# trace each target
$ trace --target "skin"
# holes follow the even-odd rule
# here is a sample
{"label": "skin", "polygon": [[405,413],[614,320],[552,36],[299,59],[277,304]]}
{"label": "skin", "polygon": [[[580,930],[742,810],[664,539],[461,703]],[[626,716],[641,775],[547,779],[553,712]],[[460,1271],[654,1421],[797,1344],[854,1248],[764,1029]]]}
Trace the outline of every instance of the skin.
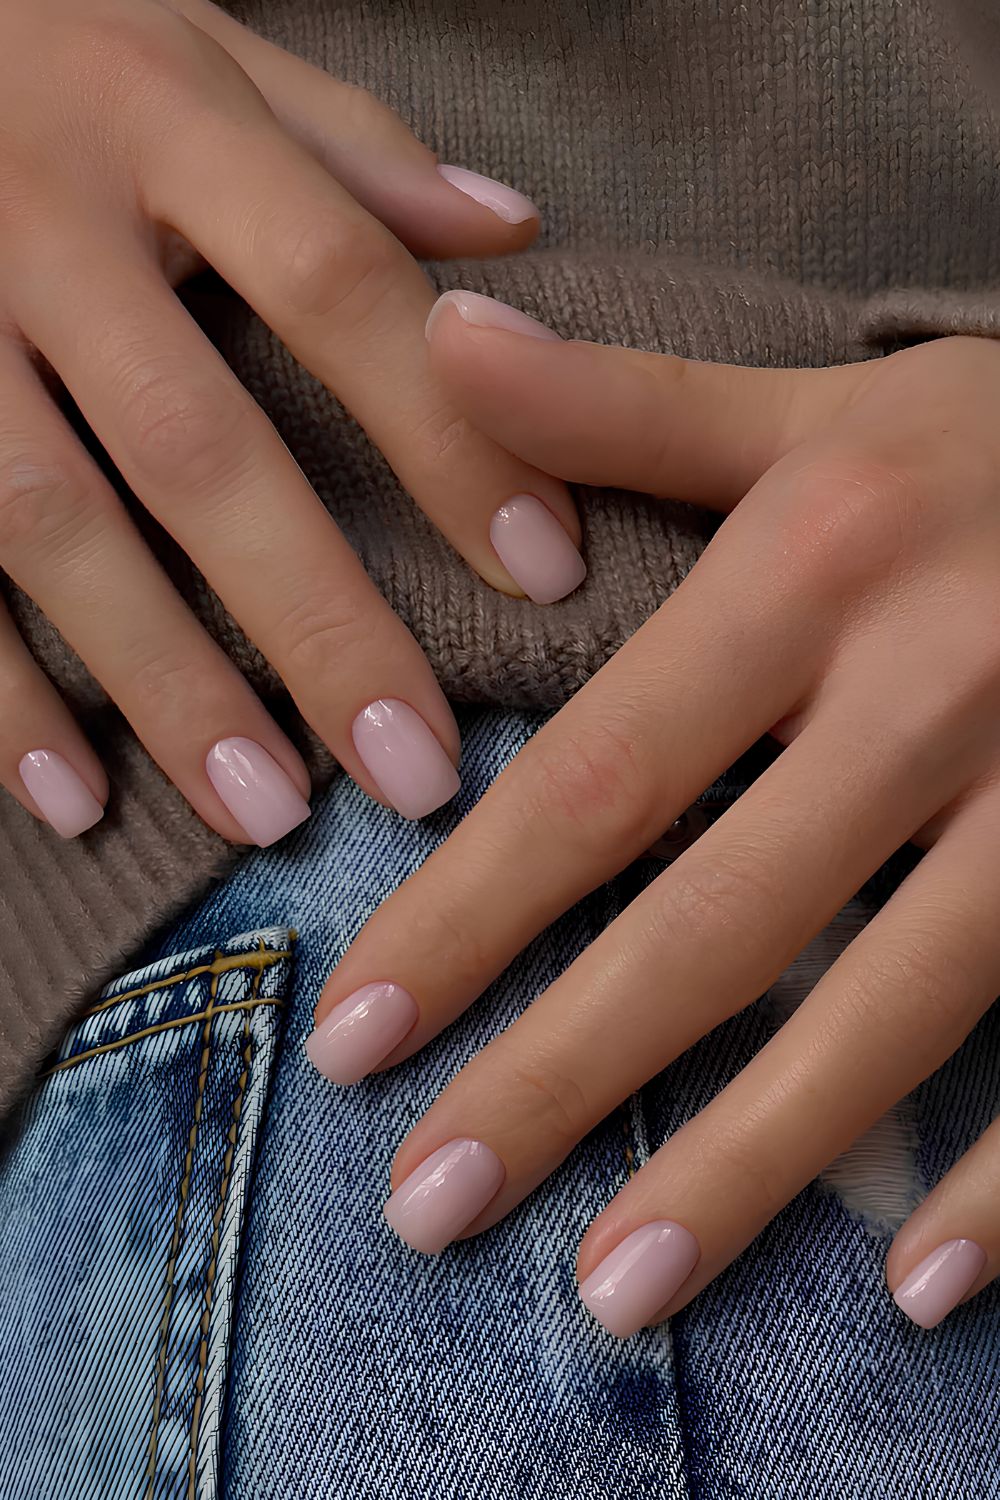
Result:
{"label": "skin", "polygon": [[[744,749],[769,730],[786,747],[775,763],[532,1004],[454,1078],[402,1143],[391,1174],[394,1189],[437,1148],[456,1137],[484,1141],[503,1161],[506,1180],[467,1234],[492,1226],[551,1173],[595,1124],[699,1038],[757,998],[892,852],[910,838],[928,850],[922,861],[766,1047],[712,1103],[667,1141],[588,1228],[578,1254],[581,1281],[632,1231],[655,1220],[675,1220],[697,1236],[702,1255],[685,1285],[653,1322],[683,1308],[829,1162],[954,1052],[1000,992],[1000,589],[999,347],[987,341],[951,337],[860,366],[803,372],[736,369],[471,325],[444,303],[429,335],[434,372],[478,427],[526,461],[580,484],[611,484],[717,508],[727,517],[687,580],[592,681],[530,741],[454,833],[366,924],[325,987],[317,1019],[367,981],[392,979],[416,997],[420,1018],[383,1067],[407,1059],[458,1016],[545,925],[644,851]],[[988,1258],[968,1297],[1000,1273],[1000,1128],[994,1126],[929,1195],[895,1239],[886,1270],[893,1290],[933,1248],[953,1238],[974,1238]]]}
{"label": "skin", "polygon": [[[383,800],[354,749],[349,729],[356,714],[375,698],[400,698],[415,708],[455,761],[460,746],[454,719],[422,651],[376,590],[268,421],[173,295],[172,287],[207,261],[218,270],[367,429],[419,506],[490,585],[520,594],[489,542],[489,521],[498,506],[522,490],[541,496],[578,544],[579,524],[565,488],[473,428],[430,369],[423,327],[435,293],[413,257],[483,256],[517,252],[537,234],[537,217],[512,225],[438,175],[436,157],[380,102],[270,45],[203,0],[12,0],[0,10],[0,567],[32,596],[110,694],[163,769],[207,822],[228,839],[246,839],[206,776],[205,753],[222,737],[243,736],[264,746],[307,796],[306,767],[241,676],[192,616],[152,557],[119,500],[51,401],[42,371],[54,368],[131,490],[192,557],[238,622],[275,666],[307,721],[366,791]],[[16,768],[24,752],[43,745],[69,760],[102,804],[109,788],[98,758],[0,610],[0,705],[0,782],[36,815]]]}

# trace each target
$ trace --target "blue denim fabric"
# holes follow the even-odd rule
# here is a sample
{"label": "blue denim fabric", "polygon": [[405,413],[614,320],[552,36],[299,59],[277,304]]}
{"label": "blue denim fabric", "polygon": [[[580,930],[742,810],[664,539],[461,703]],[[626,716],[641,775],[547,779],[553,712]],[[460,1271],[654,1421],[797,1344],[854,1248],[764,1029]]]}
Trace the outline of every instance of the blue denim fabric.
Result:
{"label": "blue denim fabric", "polygon": [[[320,983],[378,902],[424,860],[533,730],[537,720],[479,712],[463,714],[464,788],[456,806],[419,825],[405,824],[341,780],[293,839],[248,861],[160,943],[151,958],[217,945],[228,933],[266,926],[297,928],[295,967],[243,1230],[219,1483],[155,1492],[211,1500],[396,1500],[638,1500],[642,1497],[887,1500],[1000,1496],[995,1444],[1000,1424],[1000,1298],[994,1288],[928,1334],[897,1312],[883,1286],[887,1236],[850,1214],[837,1195],[817,1184],[801,1195],[739,1260],[666,1328],[645,1331],[623,1345],[582,1312],[573,1284],[576,1246],[588,1222],[670,1132],[709,1100],[771,1034],[766,1006],[757,1006],[711,1034],[590,1135],[555,1176],[495,1229],[432,1260],[413,1255],[386,1230],[379,1217],[394,1149],[446,1081],[589,943],[660,868],[645,860],[577,907],[536,942],[466,1016],[405,1066],[342,1091],[315,1075],[301,1052]],[[995,1013],[911,1105],[927,1185],[987,1123],[1000,1092],[1000,1022]],[[36,1282],[61,1279],[66,1304],[50,1326],[74,1327],[76,1295],[58,1255],[58,1234],[35,1228]],[[93,1484],[68,1491],[51,1450],[41,1487],[2,1489],[3,1500],[148,1493]],[[40,1372],[39,1328],[31,1334],[33,1430],[78,1400],[70,1380],[54,1399]],[[110,1228],[91,1273],[112,1289],[132,1285],[129,1259]],[[88,1151],[101,1102],[89,1096],[75,1115],[64,1109],[71,1163]],[[0,1297],[0,1351],[5,1363],[18,1350],[16,1299]],[[119,1353],[88,1331],[88,1358],[114,1375]],[[175,1400],[186,1415],[194,1398],[197,1362],[189,1358]],[[34,1115],[17,1146],[47,1172]],[[58,1223],[74,1174],[66,1167],[50,1194]],[[0,1168],[0,1225],[14,1209],[8,1166]],[[13,1279],[24,1277],[25,1236],[0,1244],[20,1262]],[[104,1191],[120,1192],[121,1167],[107,1158]],[[137,1043],[133,1092],[147,1091]],[[0,1448],[6,1448],[9,1407],[0,1407]],[[119,1471],[135,1472],[127,1442]],[[43,1083],[36,1111],[60,1075]]]}
{"label": "blue denim fabric", "polygon": [[110,986],[66,1041],[19,1121],[0,1166],[0,1495],[5,1500],[160,1500],[217,1494],[220,1425],[228,1371],[236,1272],[255,1142],[267,1095],[288,974],[289,935],[276,930],[150,965]]}

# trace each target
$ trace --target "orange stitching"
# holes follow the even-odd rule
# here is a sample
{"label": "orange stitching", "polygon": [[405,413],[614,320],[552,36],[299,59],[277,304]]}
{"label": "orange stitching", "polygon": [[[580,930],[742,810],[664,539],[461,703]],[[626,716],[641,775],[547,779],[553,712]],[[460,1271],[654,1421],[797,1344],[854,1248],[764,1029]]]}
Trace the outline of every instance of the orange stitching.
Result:
{"label": "orange stitching", "polygon": [[[217,1006],[211,1006],[208,1010],[146,1028],[111,1043],[103,1044],[64,1060],[41,1074],[39,1078],[46,1078],[69,1069],[94,1057],[117,1050],[154,1035],[204,1020],[209,1016],[235,1011],[283,1005],[281,996],[250,1001],[235,1002]],[[213,976],[213,988],[217,980],[217,976]]]}
{"label": "orange stitching", "polygon": [[208,1007],[205,1013],[201,1066],[196,1093],[193,1118],[189,1133],[179,1198],[166,1271],[166,1281],[160,1327],[160,1342],[157,1359],[152,1425],[148,1451],[146,1500],[154,1500],[158,1435],[166,1376],[169,1325],[173,1299],[176,1265],[182,1239],[184,1219],[202,1113],[210,1060],[213,1007],[219,975],[213,974]]}
{"label": "orange stitching", "polygon": [[[244,967],[252,969],[262,970],[292,956],[291,950],[272,951],[264,949],[260,938],[261,947],[258,953],[223,955],[219,953],[211,964],[201,965],[183,973],[107,998],[83,1013],[84,1018],[97,1014],[116,1004],[164,990],[205,974],[216,975]],[[294,940],[295,934],[291,932],[290,937]]]}
{"label": "orange stitching", "polygon": [[[203,1309],[200,1322],[201,1335],[198,1354],[198,1369],[192,1418],[188,1472],[188,1500],[196,1500],[197,1451],[204,1394],[208,1352],[208,1343],[223,1218],[227,1201],[233,1163],[244,1099],[252,1062],[252,1038],[247,1015],[244,1011],[243,1028],[243,1069],[238,1082],[224,1156],[219,1200],[212,1222],[212,1257],[207,1270]],[[263,970],[259,968],[254,978],[251,1001],[256,1000]]]}

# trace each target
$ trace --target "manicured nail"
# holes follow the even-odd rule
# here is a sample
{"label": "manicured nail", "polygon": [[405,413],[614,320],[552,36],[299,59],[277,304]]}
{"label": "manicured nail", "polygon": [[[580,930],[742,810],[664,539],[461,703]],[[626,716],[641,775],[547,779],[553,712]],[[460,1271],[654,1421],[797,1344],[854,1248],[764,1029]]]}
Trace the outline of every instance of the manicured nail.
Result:
{"label": "manicured nail", "polygon": [[25,753],[19,764],[19,772],[24,786],[51,827],[63,838],[72,838],[92,827],[103,817],[104,808],[71,765],[58,753],[43,748]]}
{"label": "manicured nail", "polygon": [[379,699],[368,705],[353,722],[352,737],[358,755],[386,798],[405,817],[413,819],[425,816],[452,798],[460,788],[460,777],[444,749],[423,719],[406,702]]}
{"label": "manicured nail", "polygon": [[493,1198],[504,1180],[505,1168],[495,1153],[481,1141],[457,1139],[442,1147],[423,1162],[389,1198],[383,1210],[387,1223],[410,1247],[428,1254],[437,1254],[472,1222]]}
{"label": "manicured nail", "polygon": [[490,525],[490,538],[495,551],[509,573],[531,599],[540,605],[555,602],[571,593],[581,584],[587,573],[586,563],[558,519],[539,499],[527,494],[514,496],[494,513]]}
{"label": "manicured nail", "polygon": [[549,341],[562,341],[559,335],[545,325],[512,306],[481,294],[460,290],[452,290],[442,294],[432,308],[425,326],[425,334],[429,335],[436,318],[448,307],[454,308],[468,324],[483,327],[492,327]]}
{"label": "manicured nail", "polygon": [[586,1307],[612,1334],[624,1338],[633,1334],[650,1321],[665,1304],[670,1301],[690,1275],[701,1254],[697,1239],[685,1227],[670,1221],[658,1221],[646,1225],[627,1236],[598,1266],[579,1287],[579,1294]]}
{"label": "manicured nail", "polygon": [[893,1293],[895,1303],[913,1322],[926,1329],[933,1328],[954,1309],[979,1276],[986,1262],[986,1252],[976,1242],[966,1239],[954,1239],[943,1244],[924,1259]]}
{"label": "manicured nail", "polygon": [[286,773],[262,746],[246,738],[235,737],[221,740],[209,751],[206,761],[207,773],[218,795],[252,842],[262,847],[269,846],[284,836],[310,816],[310,805],[300,794]]}
{"label": "manicured nail", "polygon": [[440,175],[453,186],[488,208],[507,224],[520,224],[531,218],[540,218],[539,210],[528,198],[505,184],[467,169],[449,165],[439,165],[437,169]]}
{"label": "manicured nail", "polygon": [[411,1029],[418,1016],[417,1004],[408,991],[390,981],[365,985],[339,1003],[307,1039],[305,1049],[309,1059],[321,1074],[333,1082],[343,1085],[355,1083],[366,1075],[393,1050]]}

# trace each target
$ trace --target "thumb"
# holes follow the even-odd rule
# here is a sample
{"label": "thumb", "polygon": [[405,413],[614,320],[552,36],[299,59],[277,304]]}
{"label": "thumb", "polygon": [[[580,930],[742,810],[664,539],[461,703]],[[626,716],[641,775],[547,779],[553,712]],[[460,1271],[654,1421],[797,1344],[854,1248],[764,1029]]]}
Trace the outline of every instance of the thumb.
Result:
{"label": "thumb", "polygon": [[517,190],[460,167],[440,166],[433,152],[420,142],[395,112],[364,89],[332,78],[329,74],[261,38],[207,0],[180,0],[178,7],[187,19],[223,47],[252,80],[278,119],[367,210],[383,222],[417,258],[436,259],[495,256],[523,249],[535,239],[539,228],[539,210]]}
{"label": "thumb", "polygon": [[433,370],[474,425],[511,452],[554,476],[589,485],[619,487],[729,511],[778,459],[829,423],[849,402],[871,370],[866,364],[820,369],[758,369],[708,363],[584,342],[568,341],[514,308],[479,294],[453,290],[438,298],[427,324]]}

